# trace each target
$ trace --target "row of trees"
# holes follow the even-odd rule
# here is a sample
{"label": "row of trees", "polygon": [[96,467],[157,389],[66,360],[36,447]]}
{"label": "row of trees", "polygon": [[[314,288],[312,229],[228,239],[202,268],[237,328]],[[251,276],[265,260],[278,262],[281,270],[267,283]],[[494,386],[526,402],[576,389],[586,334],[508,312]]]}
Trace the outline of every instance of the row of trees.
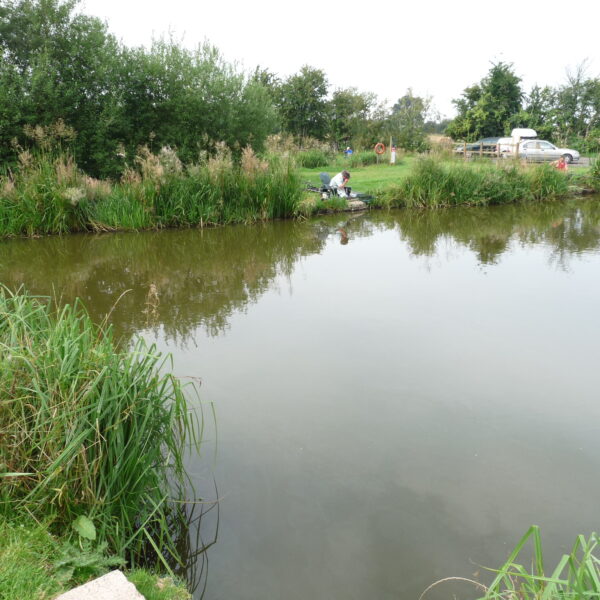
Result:
{"label": "row of trees", "polygon": [[173,43],[156,42],[151,49],[128,48],[118,43],[99,19],[75,13],[78,0],[13,0],[0,4],[0,160],[10,160],[12,139],[24,144],[23,132],[25,127],[46,126],[61,120],[76,130],[77,136],[73,144],[78,163],[89,172],[98,175],[114,175],[122,170],[122,153],[115,152],[118,146],[125,149],[126,156],[141,144],[176,145],[181,157],[186,160],[196,157],[208,139],[224,141],[231,146],[261,143],[276,126],[277,116],[265,88],[224,62],[215,48],[205,45],[191,52]]}
{"label": "row of trees", "polygon": [[304,65],[298,73],[282,80],[266,69],[257,68],[253,77],[269,90],[270,97],[280,118],[281,129],[299,138],[310,137],[331,142],[335,147],[342,147],[348,144],[365,147],[392,137],[397,144],[408,150],[421,150],[426,148],[426,119],[431,112],[431,100],[415,96],[410,88],[390,110],[371,92],[361,92],[354,88],[336,89],[330,94],[326,74],[321,70]]}
{"label": "row of trees", "polygon": [[77,12],[78,0],[5,0],[0,7],[0,161],[8,165],[15,155],[11,147],[15,139],[22,147],[29,143],[23,131],[33,132],[36,125],[48,126],[61,120],[78,132],[72,147],[79,165],[94,175],[113,176],[122,171],[125,159],[133,154],[138,146],[148,144],[156,148],[168,145],[176,147],[181,160],[194,161],[202,151],[210,151],[215,141],[223,141],[234,150],[250,145],[259,151],[269,133],[286,132],[300,138],[308,136],[340,146],[347,144],[368,145],[397,134],[407,149],[421,149],[426,137],[422,129],[429,103],[408,93],[390,112],[370,93],[362,93],[353,88],[336,90],[329,96],[329,85],[324,71],[306,66],[283,81],[263,68],[248,74],[225,62],[216,48],[206,44],[191,51],[172,41],[156,41],[151,48],[128,48],[117,41],[101,20]]}
{"label": "row of trees", "polygon": [[[91,175],[118,176],[138,146],[146,144],[155,149],[168,145],[176,148],[183,162],[195,161],[201,152],[210,152],[216,141],[222,141],[235,151],[249,145],[260,151],[269,133],[285,132],[298,138],[313,137],[339,148],[348,145],[367,147],[391,137],[398,146],[410,151],[427,149],[427,132],[441,132],[444,122],[432,118],[431,99],[414,95],[410,88],[390,109],[373,94],[352,88],[331,90],[325,72],[307,65],[285,80],[266,69],[258,68],[249,75],[223,60],[218,50],[207,44],[191,51],[172,41],[156,41],[151,48],[129,48],[118,42],[101,20],[77,12],[78,0],[4,0],[0,6],[0,162],[7,166],[14,157],[14,140],[23,147],[29,142],[24,132],[34,135],[36,125],[47,126],[62,120],[78,133],[72,145],[78,163]],[[459,114],[446,128],[452,138],[469,140],[506,133],[514,126],[532,126],[545,137],[585,149],[600,148],[600,80],[586,77],[584,67],[569,77],[566,84],[560,88],[536,87],[526,96],[511,65],[499,63],[479,82],[467,88],[455,102]]]}

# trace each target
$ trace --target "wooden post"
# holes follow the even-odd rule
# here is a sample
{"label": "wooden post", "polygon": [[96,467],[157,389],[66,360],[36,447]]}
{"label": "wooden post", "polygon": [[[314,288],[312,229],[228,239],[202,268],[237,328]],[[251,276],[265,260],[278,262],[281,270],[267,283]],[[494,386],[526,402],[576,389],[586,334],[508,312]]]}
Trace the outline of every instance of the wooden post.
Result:
{"label": "wooden post", "polygon": [[467,144],[465,140],[464,142],[464,148],[463,155],[463,159],[466,160],[467,156]]}

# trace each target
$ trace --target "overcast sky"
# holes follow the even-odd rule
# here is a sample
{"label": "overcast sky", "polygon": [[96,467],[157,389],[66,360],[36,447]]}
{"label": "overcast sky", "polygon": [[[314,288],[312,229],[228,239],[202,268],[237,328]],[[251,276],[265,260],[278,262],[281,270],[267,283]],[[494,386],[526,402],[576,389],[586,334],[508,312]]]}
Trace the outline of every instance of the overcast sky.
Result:
{"label": "overcast sky", "polygon": [[333,89],[337,87],[352,87],[376,93],[380,100],[396,101],[410,86],[415,94],[432,97],[434,105],[442,115],[454,116],[451,100],[460,96],[463,89],[484,77],[493,62],[503,61],[513,64],[526,92],[535,84],[556,86],[565,82],[567,73],[586,60],[588,76],[600,76],[600,0],[580,0],[576,2],[528,0],[410,0],[345,0],[305,0],[293,3],[280,0],[83,0],[79,10],[105,20],[113,34],[128,46],[149,45],[152,40],[172,34],[177,41],[191,49],[206,40],[217,47],[228,62],[238,62],[243,69],[252,70],[258,65],[284,77],[296,73],[304,64],[324,70]]}

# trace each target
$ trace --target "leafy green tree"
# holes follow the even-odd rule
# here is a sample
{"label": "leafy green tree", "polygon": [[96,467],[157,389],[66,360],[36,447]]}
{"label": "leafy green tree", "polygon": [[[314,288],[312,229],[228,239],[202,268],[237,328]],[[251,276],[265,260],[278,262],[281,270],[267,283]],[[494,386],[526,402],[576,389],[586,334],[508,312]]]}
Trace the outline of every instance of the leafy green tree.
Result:
{"label": "leafy green tree", "polygon": [[280,88],[279,108],[283,122],[284,129],[297,137],[313,137],[319,139],[324,139],[327,129],[327,109],[328,105],[326,97],[328,92],[328,82],[325,74],[322,70],[313,68],[309,66],[303,66],[300,72],[287,78]]}
{"label": "leafy green tree", "polygon": [[335,89],[328,105],[328,124],[329,138],[338,147],[356,144],[355,140],[359,139],[366,129],[373,108],[376,104],[376,96],[371,93],[361,93],[355,88]]}
{"label": "leafy green tree", "polygon": [[488,74],[481,82],[465,89],[461,97],[452,101],[458,109],[458,115],[448,126],[446,133],[456,139],[474,140],[482,137],[499,136],[509,133],[511,129],[516,123],[522,107],[523,94],[520,83],[520,78],[514,74],[512,65],[501,63],[493,64]]}
{"label": "leafy green tree", "polygon": [[422,151],[428,148],[428,144],[425,129],[425,121],[430,109],[431,104],[430,99],[415,96],[410,88],[393,106],[389,120],[389,131],[395,142],[400,147],[409,151]]}
{"label": "leafy green tree", "polygon": [[519,125],[534,129],[540,137],[552,140],[555,136],[556,126],[555,122],[556,110],[556,92],[549,86],[542,87],[535,85],[525,99],[525,106],[518,117]]}
{"label": "leafy green tree", "polygon": [[186,162],[196,160],[199,150],[210,150],[213,143],[222,141],[232,148],[242,148],[249,144],[259,150],[267,135],[273,131],[277,122],[275,110],[268,89],[253,77],[249,78],[224,61],[216,48],[206,43],[191,51],[171,42],[161,41],[154,43],[150,51],[143,48],[126,49],[119,76],[118,91],[120,106],[121,137],[126,140],[131,152],[136,146],[151,143],[153,149],[168,145],[176,147],[181,158]]}
{"label": "leafy green tree", "polygon": [[[102,161],[107,150],[103,145],[102,128],[109,127],[113,117],[114,100],[111,82],[119,49],[116,40],[107,33],[105,24],[96,18],[74,13],[78,0],[9,0],[0,7],[0,53],[2,57],[1,83],[8,86],[0,96],[0,114],[11,115],[11,125],[0,130],[0,145],[5,152],[7,136],[20,135],[25,125],[48,125],[61,119],[78,131],[74,149],[79,163],[94,171]],[[20,94],[15,106],[10,106],[17,90]]]}
{"label": "leafy green tree", "polygon": [[574,72],[569,72],[567,76],[567,83],[556,90],[556,99],[554,116],[555,134],[560,143],[567,143],[578,138],[586,140],[596,131],[600,128],[600,79],[587,77],[585,62],[577,67]]}

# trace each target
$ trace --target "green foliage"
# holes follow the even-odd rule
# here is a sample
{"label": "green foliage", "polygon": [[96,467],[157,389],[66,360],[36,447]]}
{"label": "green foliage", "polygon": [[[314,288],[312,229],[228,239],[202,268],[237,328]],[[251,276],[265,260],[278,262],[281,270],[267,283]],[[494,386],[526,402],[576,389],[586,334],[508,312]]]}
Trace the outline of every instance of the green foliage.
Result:
{"label": "green foliage", "polygon": [[64,538],[57,538],[51,535],[45,523],[38,524],[30,520],[23,522],[8,520],[0,515],[0,563],[3,567],[0,571],[0,600],[13,600],[17,598],[45,598],[83,583],[94,577],[101,576],[109,570],[123,565],[124,561],[118,557],[106,555],[107,547],[105,543],[93,547],[89,542],[78,548]]}
{"label": "green foliage", "polygon": [[[551,600],[566,599],[581,600],[600,597],[600,558],[596,555],[599,538],[594,532],[587,540],[583,535],[578,536],[570,553],[562,556],[558,563],[551,571],[547,571],[544,562],[540,533],[538,526],[532,526],[518,543],[503,566],[496,571],[497,575],[482,598],[486,600],[511,597],[517,597],[522,600]],[[515,562],[529,541],[533,546],[532,568]]]}
{"label": "green foliage", "polygon": [[596,157],[593,162],[591,168],[589,175],[592,185],[596,191],[600,191],[600,158]]}
{"label": "green foliage", "polygon": [[92,541],[96,539],[96,530],[92,520],[84,515],[81,515],[75,519],[72,524],[73,529],[83,538],[87,540],[92,540]]}
{"label": "green foliage", "polygon": [[115,150],[122,143],[130,157],[135,154],[137,147],[152,141],[159,147],[166,145],[177,146],[180,155],[186,162],[196,160],[199,150],[211,150],[212,141],[223,140],[232,148],[241,148],[251,144],[259,151],[265,139],[277,125],[277,115],[267,88],[223,60],[216,49],[206,44],[192,51],[172,42],[156,41],[151,49],[122,47],[106,30],[106,25],[98,19],[75,13],[76,0],[14,0],[0,7],[0,52],[4,58],[0,65],[0,159],[11,161],[10,141],[16,137],[24,147],[27,141],[23,136],[23,126],[47,126],[61,119],[78,133],[71,149],[79,165],[88,173],[97,176],[117,177],[123,169],[123,162]]}
{"label": "green foliage", "polygon": [[187,590],[183,582],[180,582],[170,577],[162,577],[151,574],[144,570],[134,569],[128,576],[128,580],[134,584],[139,592],[144,596],[145,600],[191,600],[191,595]]}
{"label": "green foliage", "polygon": [[76,0],[14,0],[5,4],[0,11],[0,52],[3,58],[0,76],[0,115],[5,114],[6,127],[0,127],[0,159],[10,159],[10,140],[16,136],[24,145],[23,126],[47,126],[61,119],[79,133],[73,149],[81,166],[93,170],[98,168],[100,159],[116,145],[100,135],[110,129],[117,103],[114,76],[119,55],[117,41],[106,32],[106,25],[99,19],[75,13]]}
{"label": "green foliage", "polygon": [[[13,600],[17,599],[44,600],[82,584],[93,578],[100,576],[112,569],[123,566],[124,561],[118,557],[108,555],[106,543],[94,546],[88,542],[76,547],[64,537],[56,537],[51,535],[45,523],[37,523],[30,519],[24,520],[6,519],[0,515],[0,600]],[[136,569],[126,576],[148,600],[189,600],[191,596],[187,591],[184,584],[140,569]]]}
{"label": "green foliage", "polygon": [[417,161],[411,173],[402,182],[383,191],[378,201],[386,205],[428,208],[459,205],[486,205],[511,203],[518,200],[527,201],[538,201],[550,199],[566,194],[568,190],[567,177],[549,165],[525,166],[511,164],[499,166],[487,164],[476,165],[459,162],[443,162],[435,158],[424,158]]}
{"label": "green foliage", "polygon": [[389,131],[397,146],[409,151],[423,152],[429,148],[425,130],[425,122],[430,106],[430,100],[421,98],[413,95],[412,90],[408,89],[405,95],[398,100],[392,109],[392,113],[389,120]]}
{"label": "green foliage", "polygon": [[0,178],[0,236],[33,235],[89,230],[93,231],[140,230],[155,227],[198,226],[250,222],[290,217],[296,214],[302,191],[298,175],[291,160],[273,157],[268,161],[260,160],[249,147],[243,151],[239,163],[235,162],[226,146],[222,145],[218,155],[185,169],[172,149],[164,148],[157,154],[141,148],[135,160],[136,169],[128,169],[122,181],[113,185],[84,177],[68,154],[41,152],[21,152],[20,166],[10,177]]}
{"label": "green foliage", "polygon": [[362,93],[353,88],[337,89],[333,92],[332,97],[328,104],[328,136],[335,146],[342,148],[354,143],[360,143],[361,139],[367,135],[368,126],[373,110],[376,106],[376,96],[371,93]]}
{"label": "green foliage", "polygon": [[50,577],[50,567],[59,549],[59,545],[43,525],[33,524],[29,527],[8,521],[0,515],[0,563],[2,567],[0,571],[0,600],[13,600],[19,598],[27,598],[36,599],[44,597],[52,597],[64,589],[62,582],[58,578]]}
{"label": "green foliage", "polygon": [[323,139],[327,125],[327,103],[326,99],[328,88],[328,83],[325,73],[321,70],[304,65],[299,73],[289,77],[279,88],[279,100],[278,104],[284,127],[287,131],[300,138],[308,136]]}
{"label": "green foliage", "polygon": [[508,134],[515,125],[522,106],[523,93],[520,84],[521,79],[514,74],[512,65],[500,62],[493,65],[486,77],[479,83],[464,90],[462,97],[453,101],[457,108],[458,116],[447,126],[446,134],[455,139],[475,140],[483,137],[500,136],[504,133]]}
{"label": "green foliage", "polygon": [[86,543],[79,546],[63,541],[60,545],[52,563],[53,576],[65,585],[77,585],[104,574],[111,569],[124,566],[125,562],[121,557],[106,555],[108,545],[105,541],[97,546]]}
{"label": "green foliage", "polygon": [[348,166],[351,168],[355,168],[364,166],[373,165],[378,163],[378,157],[376,153],[372,150],[366,151],[355,152],[347,158]]}
{"label": "green foliage", "polygon": [[315,168],[327,166],[331,160],[331,158],[327,153],[322,150],[316,149],[309,149],[311,150],[300,151],[296,156],[296,160],[299,166],[305,168]]}
{"label": "green foliage", "polygon": [[[0,290],[0,395],[3,399],[3,410],[0,414],[0,430],[5,441],[0,448],[0,461],[6,468],[0,475],[0,509],[9,515],[25,511],[40,519],[51,518],[54,531],[70,530],[72,522],[83,514],[94,522],[98,543],[107,543],[111,552],[135,562],[145,555],[157,553],[178,560],[178,555],[172,540],[171,527],[181,508],[171,501],[173,489],[184,485],[183,454],[186,444],[199,442],[197,417],[189,411],[180,382],[164,370],[166,359],[139,339],[128,352],[117,351],[110,332],[95,326],[79,304],[54,311],[46,300]],[[81,531],[91,537],[91,529],[80,519]],[[150,540],[155,551],[146,547]]]}

